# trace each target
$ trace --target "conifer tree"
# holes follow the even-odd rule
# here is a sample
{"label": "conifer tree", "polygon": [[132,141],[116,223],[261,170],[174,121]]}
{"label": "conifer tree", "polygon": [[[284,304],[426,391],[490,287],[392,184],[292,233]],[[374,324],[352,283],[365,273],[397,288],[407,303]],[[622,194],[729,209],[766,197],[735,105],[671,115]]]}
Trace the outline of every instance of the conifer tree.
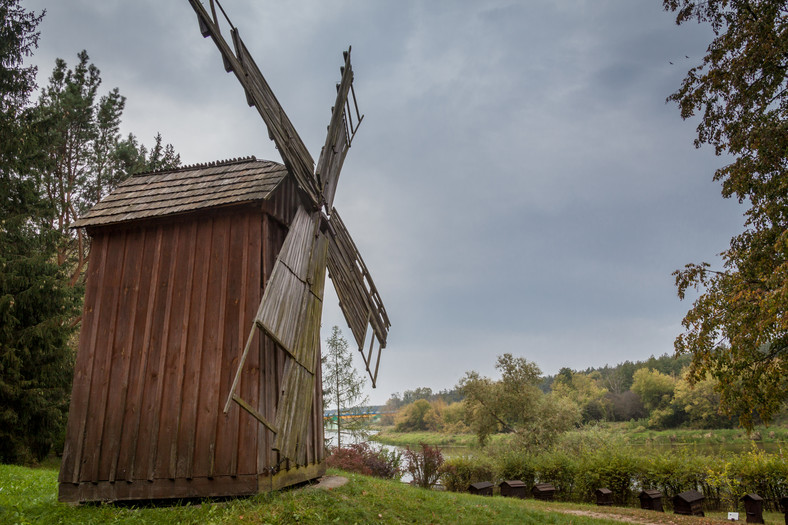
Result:
{"label": "conifer tree", "polygon": [[[341,432],[359,432],[362,428],[361,420],[350,418],[358,408],[369,402],[363,391],[365,378],[359,375],[352,363],[352,356],[347,342],[344,338],[338,326],[333,326],[331,336],[327,341],[327,352],[322,358],[324,406],[329,407],[335,407],[337,419],[337,447],[341,448]],[[343,416],[347,419],[343,422]]]}
{"label": "conifer tree", "polygon": [[78,291],[69,286],[61,267],[56,264],[56,235],[46,227],[53,213],[47,201],[40,198],[38,173],[45,160],[41,155],[41,139],[45,130],[28,100],[35,86],[35,68],[23,64],[24,57],[30,56],[38,41],[37,27],[44,15],[25,11],[18,0],[0,0],[0,462],[23,462],[42,459],[62,436],[69,397],[72,372],[72,353],[67,342],[74,331],[70,321],[79,309]]}

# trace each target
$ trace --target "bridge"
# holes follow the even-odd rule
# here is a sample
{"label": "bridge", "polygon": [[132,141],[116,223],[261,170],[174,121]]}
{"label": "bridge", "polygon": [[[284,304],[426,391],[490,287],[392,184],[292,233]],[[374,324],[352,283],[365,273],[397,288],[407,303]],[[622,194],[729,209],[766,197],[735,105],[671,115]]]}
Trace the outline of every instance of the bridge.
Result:
{"label": "bridge", "polygon": [[[354,407],[342,412],[341,417],[342,420],[370,419],[370,420],[386,414],[393,414],[397,411],[386,411],[384,406],[371,406],[367,407]],[[337,420],[337,409],[329,409],[324,411],[324,421],[328,420],[333,421]]]}

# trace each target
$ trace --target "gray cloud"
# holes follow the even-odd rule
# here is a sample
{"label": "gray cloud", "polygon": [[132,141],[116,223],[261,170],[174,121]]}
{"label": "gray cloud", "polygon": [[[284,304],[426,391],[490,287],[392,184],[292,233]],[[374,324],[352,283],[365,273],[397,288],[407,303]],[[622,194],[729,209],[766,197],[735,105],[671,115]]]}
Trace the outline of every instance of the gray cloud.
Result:
{"label": "gray cloud", "polygon": [[[523,355],[551,374],[563,366],[582,368],[669,352],[688,305],[677,302],[670,273],[687,262],[714,259],[743,222],[738,204],[721,199],[712,172],[724,162],[707,149],[693,149],[694,123],[681,121],[677,108],[664,102],[694,62],[683,57],[701,57],[711,36],[703,26],[677,27],[658,1],[473,2],[355,1],[287,3],[225,0],[225,7],[315,158],[323,141],[343,50],[352,43],[357,95],[365,119],[346,162],[336,203],[371,269],[393,322],[374,401],[383,402],[391,392],[422,386],[449,388],[469,369],[492,375],[495,356],[506,351]],[[248,155],[279,160],[258,115],[247,107],[235,77],[224,73],[216,46],[201,37],[188,2],[49,2],[28,0],[27,9],[48,8],[35,61],[43,85],[57,55],[73,63],[79,49],[87,49],[109,88],[117,86],[128,99],[123,128],[148,141],[159,130],[188,163]],[[327,297],[323,326],[346,326],[332,296]]]}

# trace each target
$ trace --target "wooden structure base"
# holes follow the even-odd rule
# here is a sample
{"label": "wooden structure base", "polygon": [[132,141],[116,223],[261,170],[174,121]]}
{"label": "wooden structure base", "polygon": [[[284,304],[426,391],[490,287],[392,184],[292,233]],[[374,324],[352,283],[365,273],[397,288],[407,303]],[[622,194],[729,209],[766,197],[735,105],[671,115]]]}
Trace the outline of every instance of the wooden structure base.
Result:
{"label": "wooden structure base", "polygon": [[309,481],[324,475],[326,470],[325,461],[321,463],[283,470],[272,476],[260,475],[219,476],[211,478],[204,477],[189,479],[169,479],[139,480],[131,482],[121,481],[111,482],[107,481],[74,483],[59,483],[59,501],[78,503],[102,501],[128,501],[238,496],[249,496],[259,493],[267,492]]}

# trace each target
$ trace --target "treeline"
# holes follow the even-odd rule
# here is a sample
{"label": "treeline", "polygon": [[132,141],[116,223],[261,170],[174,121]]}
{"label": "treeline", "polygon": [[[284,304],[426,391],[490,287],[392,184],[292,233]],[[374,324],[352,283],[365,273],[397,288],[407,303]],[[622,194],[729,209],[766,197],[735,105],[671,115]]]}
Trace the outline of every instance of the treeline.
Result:
{"label": "treeline", "polygon": [[579,371],[563,368],[555,376],[543,376],[536,365],[520,357],[504,354],[498,358],[496,367],[501,377],[494,379],[480,376],[476,371],[468,372],[455,388],[434,393],[425,387],[394,394],[386,403],[384,423],[394,425],[398,431],[416,431],[423,430],[455,433],[474,432],[483,444],[494,433],[513,433],[522,435],[524,439],[543,443],[552,439],[549,435],[587,423],[641,420],[644,426],[655,430],[671,428],[730,428],[738,424],[736,414],[721,413],[719,394],[711,377],[691,384],[688,375],[690,357],[665,355],[638,362],[626,361],[617,365]]}
{"label": "treeline", "polygon": [[75,339],[80,320],[89,238],[81,231],[71,231],[68,225],[132,173],[180,165],[179,154],[157,134],[153,147],[145,147],[132,133],[123,138],[119,131],[125,100],[117,88],[101,93],[101,74],[84,50],[77,55],[77,63],[72,67],[59,58],[37,100],[32,98],[36,85],[37,69],[24,63],[37,47],[39,35],[37,29],[44,15],[26,11],[17,0],[0,0],[0,123],[0,462],[27,462],[44,458],[55,447],[61,446],[72,381]]}

